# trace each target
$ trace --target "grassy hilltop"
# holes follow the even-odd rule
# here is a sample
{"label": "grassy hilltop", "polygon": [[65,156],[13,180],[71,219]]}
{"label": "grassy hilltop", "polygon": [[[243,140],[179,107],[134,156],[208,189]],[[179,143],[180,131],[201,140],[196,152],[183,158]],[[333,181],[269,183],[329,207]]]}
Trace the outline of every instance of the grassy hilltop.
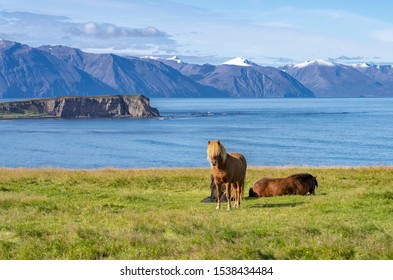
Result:
{"label": "grassy hilltop", "polygon": [[209,169],[162,169],[128,170],[106,169],[100,170],[20,169],[0,169],[0,259],[393,259],[393,167],[347,168],[253,168],[248,168],[246,190],[246,197],[251,184],[262,176],[282,177],[298,172],[308,172],[317,177],[319,185],[315,196],[286,196],[243,200],[241,208],[227,211],[225,206],[217,212],[215,203],[199,203],[202,199],[209,195]]}

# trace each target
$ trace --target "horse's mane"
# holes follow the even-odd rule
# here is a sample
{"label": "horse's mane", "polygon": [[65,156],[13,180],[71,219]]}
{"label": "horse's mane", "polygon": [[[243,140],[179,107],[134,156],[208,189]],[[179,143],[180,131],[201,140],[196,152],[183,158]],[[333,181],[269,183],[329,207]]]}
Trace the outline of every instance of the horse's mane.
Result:
{"label": "horse's mane", "polygon": [[224,162],[225,162],[227,157],[227,153],[225,147],[221,144],[219,140],[212,140],[214,141],[209,141],[208,146],[207,153],[208,159],[209,161],[213,161],[214,158],[220,157],[223,163]]}

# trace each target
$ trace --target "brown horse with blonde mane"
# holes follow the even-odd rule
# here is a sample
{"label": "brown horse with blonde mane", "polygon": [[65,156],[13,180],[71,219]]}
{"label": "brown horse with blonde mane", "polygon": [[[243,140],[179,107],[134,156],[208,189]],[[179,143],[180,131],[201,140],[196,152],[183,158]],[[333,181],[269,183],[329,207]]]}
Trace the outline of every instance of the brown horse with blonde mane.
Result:
{"label": "brown horse with blonde mane", "polygon": [[244,193],[244,187],[247,165],[245,157],[241,154],[237,153],[227,153],[226,149],[219,140],[213,140],[208,142],[207,157],[211,165],[217,197],[217,205],[216,209],[220,209],[221,200],[220,199],[222,191],[221,186],[225,183],[226,190],[226,194],[228,205],[228,210],[231,210],[231,183],[235,193],[235,200],[234,207],[236,208],[240,207],[240,200]]}

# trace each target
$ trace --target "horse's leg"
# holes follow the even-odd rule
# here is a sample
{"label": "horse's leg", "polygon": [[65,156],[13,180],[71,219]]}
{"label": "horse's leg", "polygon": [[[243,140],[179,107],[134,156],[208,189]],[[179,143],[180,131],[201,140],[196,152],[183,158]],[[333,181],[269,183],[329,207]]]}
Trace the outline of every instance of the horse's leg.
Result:
{"label": "horse's leg", "polygon": [[221,189],[221,184],[219,184],[216,180],[214,181],[216,188],[217,204],[216,209],[220,209],[220,203],[221,203],[220,199],[222,194]]}
{"label": "horse's leg", "polygon": [[240,207],[241,191],[241,185],[238,183],[236,183],[236,187],[235,192],[236,192],[235,199],[235,208],[239,208]]}
{"label": "horse's leg", "polygon": [[240,204],[243,199],[244,201],[244,181],[242,181],[239,186],[239,206],[240,208]]}
{"label": "horse's leg", "polygon": [[243,189],[244,187],[242,183],[238,183],[237,185],[238,187],[237,192],[238,190],[238,209],[240,206],[241,201],[242,197]]}
{"label": "horse's leg", "polygon": [[231,183],[231,199],[232,201],[232,197],[235,196],[235,202],[236,200],[236,193],[235,189],[236,191],[236,187],[235,183]]}
{"label": "horse's leg", "polygon": [[231,183],[227,183],[225,184],[226,186],[226,197],[228,202],[228,206],[227,210],[231,210]]}
{"label": "horse's leg", "polygon": [[232,195],[234,196],[234,207],[237,208],[237,183],[233,183],[231,184],[232,188],[231,189],[233,193]]}

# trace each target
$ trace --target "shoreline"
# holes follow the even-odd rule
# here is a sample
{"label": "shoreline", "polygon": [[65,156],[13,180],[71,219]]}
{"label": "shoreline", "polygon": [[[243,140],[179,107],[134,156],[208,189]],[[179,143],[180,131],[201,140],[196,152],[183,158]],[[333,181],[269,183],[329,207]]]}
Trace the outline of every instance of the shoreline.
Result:
{"label": "shoreline", "polygon": [[[159,170],[163,171],[168,170],[211,170],[210,166],[202,167],[157,167],[135,168],[129,168],[115,167],[107,166],[109,167],[87,168],[75,168],[53,167],[8,167],[0,166],[0,170],[38,170],[69,171],[103,171],[107,170],[118,171],[132,170],[139,171],[144,171]],[[270,169],[274,170],[295,169],[357,169],[393,169],[393,165],[378,165],[356,166],[304,166],[287,165],[283,166],[248,166],[246,170]]]}

